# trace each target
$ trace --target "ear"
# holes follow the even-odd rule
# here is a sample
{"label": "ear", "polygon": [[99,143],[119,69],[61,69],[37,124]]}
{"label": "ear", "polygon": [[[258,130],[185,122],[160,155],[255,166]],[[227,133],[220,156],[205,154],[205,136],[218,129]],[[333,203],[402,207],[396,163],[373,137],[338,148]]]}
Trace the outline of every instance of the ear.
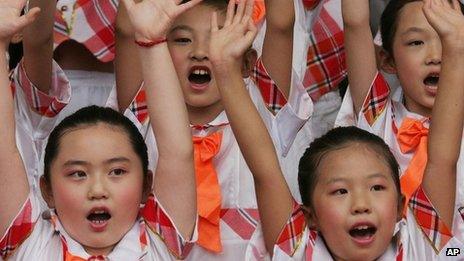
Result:
{"label": "ear", "polygon": [[397,72],[396,67],[393,56],[388,53],[382,48],[379,53],[380,65],[381,69],[386,72],[390,74],[396,74]]}
{"label": "ear", "polygon": [[301,206],[303,213],[304,213],[308,228],[309,228],[312,230],[319,230],[318,227],[318,221],[314,211],[309,207],[305,206]]}
{"label": "ear", "polygon": [[144,180],[142,196],[142,203],[145,203],[152,192],[153,191],[152,187],[153,183],[153,172],[150,170],[149,169]]}
{"label": "ear", "polygon": [[244,78],[250,77],[250,75],[252,75],[253,70],[257,60],[257,53],[255,49],[249,48],[245,53],[243,57],[242,72],[243,79]]}
{"label": "ear", "polygon": [[403,212],[405,207],[406,197],[402,194],[401,194],[398,200],[398,207],[397,218],[397,222],[401,220],[403,216]]}
{"label": "ear", "polygon": [[42,196],[47,204],[47,205],[49,208],[53,208],[55,207],[54,202],[53,194],[52,192],[51,185],[46,181],[44,176],[42,175],[40,178],[40,187]]}

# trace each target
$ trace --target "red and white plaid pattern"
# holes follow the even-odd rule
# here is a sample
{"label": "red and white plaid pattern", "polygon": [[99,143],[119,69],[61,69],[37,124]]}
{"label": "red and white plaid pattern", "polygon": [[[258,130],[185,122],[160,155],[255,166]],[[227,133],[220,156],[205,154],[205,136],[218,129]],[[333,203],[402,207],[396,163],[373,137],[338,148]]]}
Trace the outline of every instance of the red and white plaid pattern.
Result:
{"label": "red and white plaid pattern", "polygon": [[244,240],[250,240],[259,222],[259,214],[258,209],[245,209],[235,208],[233,209],[221,209],[221,220],[227,224],[232,230]]}
{"label": "red and white plaid pattern", "polygon": [[142,84],[133,100],[132,101],[128,108],[136,117],[141,124],[143,124],[149,120],[149,116],[146,98],[146,94],[145,89],[143,84]]}
{"label": "red and white plaid pattern", "polygon": [[289,256],[293,256],[293,254],[296,250],[300,243],[302,239],[303,233],[306,227],[306,222],[304,214],[299,205],[295,201],[291,217],[287,222],[279,236],[276,242],[276,245]]}
{"label": "red and white plaid pattern", "polygon": [[[72,24],[67,24],[67,22],[62,16],[60,11],[56,10],[55,14],[54,35],[55,46],[59,45],[63,42],[71,39],[83,44],[98,59],[103,62],[109,62],[113,60],[115,55],[115,22],[118,4],[118,0],[76,0],[74,12],[75,17]],[[68,28],[72,28],[71,32],[68,31]],[[67,7],[71,9],[74,7]]]}
{"label": "red and white plaid pattern", "polygon": [[447,244],[449,240],[453,237],[451,231],[439,217],[437,212],[421,187],[419,187],[417,191],[414,193],[409,202],[409,206],[413,213],[418,224],[425,235],[430,241],[432,246],[437,253]]}
{"label": "red and white plaid pattern", "polygon": [[30,199],[28,199],[20,212],[13,222],[11,226],[3,237],[0,241],[0,255],[5,261],[9,255],[13,253],[20,244],[29,236],[32,231],[35,224],[32,220],[32,204]]}
{"label": "red and white plaid pattern", "polygon": [[285,97],[276,84],[272,79],[264,66],[261,58],[259,58],[256,63],[253,73],[253,79],[255,82],[268,109],[270,109],[273,113],[277,113],[287,102]]}
{"label": "red and white plaid pattern", "polygon": [[[16,87],[15,85],[18,84],[25,94],[27,102],[32,109],[36,112],[43,116],[50,117],[54,117],[65,107],[67,103],[60,101],[60,99],[67,96],[65,88],[58,90],[51,89],[49,93],[55,93],[58,95],[49,95],[42,92],[34,86],[27,76],[25,70],[24,66],[22,60],[20,64],[15,71],[15,74],[13,78],[16,78],[16,81],[12,81],[12,87],[13,91]],[[53,70],[52,79],[52,86],[55,86],[59,88],[65,85],[69,84],[67,79],[63,72],[57,70]]]}
{"label": "red and white plaid pattern", "polygon": [[184,241],[177,231],[174,225],[168,216],[160,206],[158,202],[152,193],[148,199],[144,207],[141,211],[141,215],[145,220],[147,224],[153,232],[157,233],[162,238],[170,252],[175,256],[182,259],[186,257],[192,248],[194,243]]}
{"label": "red and white plaid pattern", "polygon": [[347,75],[347,69],[345,61],[344,41],[343,30],[337,23],[332,14],[323,6],[313,25],[310,37],[310,44],[307,55],[307,67],[303,83],[313,101],[317,101],[321,96],[337,88],[339,84]]}
{"label": "red and white plaid pattern", "polygon": [[463,220],[464,222],[464,207],[460,207],[458,210],[461,216],[461,217]]}
{"label": "red and white plaid pattern", "polygon": [[369,125],[373,125],[377,118],[383,111],[386,107],[389,98],[390,92],[390,88],[388,84],[380,72],[378,72],[371,86],[368,94],[362,108],[362,112],[365,118]]}

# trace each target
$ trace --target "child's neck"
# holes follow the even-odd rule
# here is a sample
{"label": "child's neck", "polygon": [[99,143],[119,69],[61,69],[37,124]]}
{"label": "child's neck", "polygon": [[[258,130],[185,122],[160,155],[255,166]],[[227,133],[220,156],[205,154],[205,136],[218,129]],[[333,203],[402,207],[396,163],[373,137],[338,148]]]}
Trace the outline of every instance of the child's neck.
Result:
{"label": "child's neck", "polygon": [[425,117],[431,117],[432,112],[432,108],[425,107],[413,102],[410,102],[410,97],[408,100],[408,98],[405,94],[404,98],[403,103],[406,109],[410,112],[418,114]]}
{"label": "child's neck", "polygon": [[187,104],[187,109],[189,117],[190,123],[193,125],[201,125],[199,126],[205,125],[214,120],[224,109],[222,105],[222,103],[218,102],[213,104],[206,107],[194,107]]}

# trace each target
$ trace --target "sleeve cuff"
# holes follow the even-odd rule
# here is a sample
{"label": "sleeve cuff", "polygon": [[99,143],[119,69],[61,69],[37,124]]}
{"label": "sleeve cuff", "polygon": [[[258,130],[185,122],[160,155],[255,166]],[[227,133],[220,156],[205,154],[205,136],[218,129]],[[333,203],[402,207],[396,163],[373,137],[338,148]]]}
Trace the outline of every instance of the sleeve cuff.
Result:
{"label": "sleeve cuff", "polygon": [[14,75],[20,88],[25,95],[27,103],[32,110],[42,116],[51,117],[55,117],[69,102],[71,94],[71,88],[68,80],[64,73],[57,63],[53,60],[52,71],[52,79],[49,94],[44,93],[35,86],[28,77],[25,70],[23,60],[22,60],[16,70]]}
{"label": "sleeve cuff", "polygon": [[413,215],[417,223],[425,236],[429,241],[437,254],[444,247],[453,236],[450,230],[440,218],[437,212],[430,201],[422,187],[419,187],[410,199],[409,204],[409,208]]}
{"label": "sleeve cuff", "polygon": [[197,225],[196,225],[191,239],[184,239],[175,226],[173,222],[162,207],[153,194],[148,198],[144,208],[141,211],[141,215],[145,220],[152,231],[159,235],[165,243],[170,252],[177,258],[184,259],[188,255],[197,239],[198,238]]}

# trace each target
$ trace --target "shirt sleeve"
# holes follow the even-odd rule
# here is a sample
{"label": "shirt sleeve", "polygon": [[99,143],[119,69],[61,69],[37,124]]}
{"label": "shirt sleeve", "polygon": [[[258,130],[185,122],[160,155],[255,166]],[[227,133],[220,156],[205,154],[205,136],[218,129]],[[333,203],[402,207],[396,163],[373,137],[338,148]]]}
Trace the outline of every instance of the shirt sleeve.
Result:
{"label": "shirt sleeve", "polygon": [[55,61],[53,62],[52,69],[52,79],[49,94],[41,92],[31,81],[28,77],[25,70],[23,60],[18,65],[13,74],[12,84],[15,91],[16,109],[19,123],[26,122],[28,123],[34,132],[35,138],[46,138],[51,130],[54,126],[56,121],[56,117],[69,102],[71,94],[71,88],[68,80],[65,74]]}
{"label": "shirt sleeve", "polygon": [[40,204],[38,198],[31,192],[18,213],[7,229],[5,233],[0,240],[0,257],[5,260],[18,249],[25,240],[30,236],[39,217],[40,213]]}
{"label": "shirt sleeve", "polygon": [[191,239],[184,239],[174,224],[174,223],[160,204],[153,194],[148,198],[144,208],[141,211],[141,215],[145,220],[150,229],[161,237],[164,242],[171,253],[178,258],[182,259],[186,257],[192,248],[198,237],[197,226],[195,226],[194,232]]}
{"label": "shirt sleeve", "polygon": [[446,225],[440,218],[438,214],[422,187],[420,186],[412,196],[409,202],[409,210],[423,234],[427,238],[435,252],[439,253],[444,247],[453,237],[450,229]]}

